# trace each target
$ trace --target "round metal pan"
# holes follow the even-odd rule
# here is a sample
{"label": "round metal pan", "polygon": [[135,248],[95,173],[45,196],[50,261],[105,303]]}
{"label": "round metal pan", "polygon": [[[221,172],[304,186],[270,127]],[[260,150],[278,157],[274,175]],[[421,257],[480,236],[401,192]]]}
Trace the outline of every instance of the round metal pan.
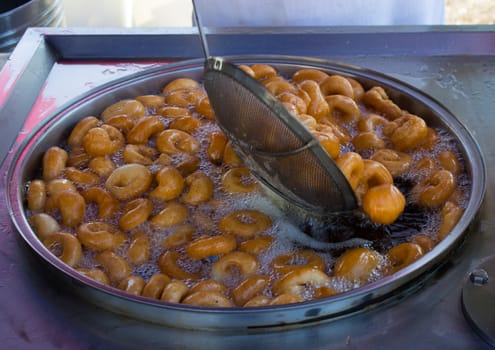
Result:
{"label": "round metal pan", "polygon": [[332,74],[339,74],[355,78],[367,88],[373,85],[383,86],[392,99],[402,108],[423,117],[428,125],[444,129],[457,141],[464,158],[471,185],[468,205],[462,217],[450,234],[420,259],[395,274],[354,290],[323,299],[287,305],[251,308],[205,308],[165,303],[142,297],[132,296],[117,289],[100,284],[78,273],[49,252],[38,239],[29,224],[25,213],[24,190],[26,184],[40,168],[42,154],[49,147],[60,143],[67,138],[71,129],[80,118],[98,113],[107,106],[119,100],[145,94],[157,93],[168,82],[176,78],[185,77],[201,80],[205,60],[185,61],[152,69],[103,85],[61,108],[30,134],[16,151],[7,173],[7,203],[10,215],[19,233],[36,254],[43,259],[47,266],[55,271],[59,283],[73,287],[78,296],[109,310],[132,317],[167,326],[192,329],[215,330],[268,329],[297,327],[341,318],[405,295],[421,285],[420,281],[429,276],[459,246],[473,221],[484,197],[486,182],[486,171],[482,155],[476,142],[464,125],[442,105],[420,91],[397,80],[379,73],[335,62],[299,57],[257,56],[227,57],[234,63],[244,64],[263,63],[270,64],[280,72],[289,75],[300,68],[317,68]]}

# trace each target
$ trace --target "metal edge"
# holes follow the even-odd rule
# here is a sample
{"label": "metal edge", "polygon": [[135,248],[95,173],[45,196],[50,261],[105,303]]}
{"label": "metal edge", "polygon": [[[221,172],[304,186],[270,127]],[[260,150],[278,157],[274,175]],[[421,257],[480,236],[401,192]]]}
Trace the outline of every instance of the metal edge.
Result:
{"label": "metal edge", "polygon": [[9,132],[3,134],[0,140],[0,163],[4,162],[8,152],[12,146],[18,133],[37,98],[39,92],[46,80],[54,63],[57,61],[57,54],[48,47],[41,36],[29,32],[25,37],[24,41],[18,45],[5,64],[0,74],[0,125]]}
{"label": "metal edge", "polygon": [[[275,27],[203,28],[207,37],[210,54],[220,56],[231,55],[258,54],[299,55],[317,57],[330,57],[338,55],[378,55],[382,56],[405,55],[426,55],[430,56],[449,55],[487,55],[495,53],[492,43],[494,39],[493,26],[411,26],[329,27]],[[63,31],[44,29],[43,34],[50,45],[60,52],[62,59],[149,59],[161,57],[167,57],[171,59],[188,59],[203,56],[198,30],[194,27],[182,28],[127,29],[123,30],[97,28],[96,30],[67,29]],[[129,49],[139,46],[140,50]]]}
{"label": "metal edge", "polygon": [[[332,298],[337,302],[344,303],[350,311],[357,305],[370,304],[370,299],[380,299],[395,293],[398,286],[402,286],[412,279],[422,275],[431,270],[437,265],[437,261],[442,259],[449,255],[451,249],[463,236],[481,203],[486,189],[485,179],[486,173],[483,160],[480,152],[478,165],[483,166],[480,176],[478,186],[473,186],[477,202],[471,203],[471,211],[465,213],[452,232],[429,253],[417,261],[393,275],[359,288],[359,297],[354,296],[353,291],[342,293]],[[398,80],[377,72],[337,62],[312,58],[277,56],[267,56],[248,55],[226,58],[238,62],[255,62],[295,64],[304,59],[304,64],[320,66],[329,69],[334,65],[344,70],[348,69],[350,73],[354,68],[361,74],[375,74],[385,80],[390,80],[403,85],[424,96],[436,103],[433,99],[415,88]],[[267,313],[278,309],[273,307],[262,307],[247,311],[234,308],[228,310],[214,309],[202,310],[205,318],[192,317],[190,321],[194,322],[194,327],[203,328],[210,323],[206,319],[223,315],[231,315],[233,320],[240,315],[249,314],[253,322],[257,322],[260,327],[269,326],[273,327],[285,324],[284,319],[277,322],[271,319],[272,325],[268,325],[264,317]],[[327,301],[311,301],[298,304],[284,306],[284,311],[298,314],[300,318],[298,322],[310,323],[312,319],[316,322],[321,321],[321,314],[333,309],[332,304]],[[84,95],[87,98],[103,89],[107,89],[134,79],[144,79],[142,75],[152,75],[165,67],[158,67],[110,82],[91,91]],[[8,182],[6,191],[9,214],[14,218],[15,214],[10,202],[10,197],[13,193],[17,201],[16,205],[22,208],[19,189]],[[466,128],[452,115],[445,109],[454,124],[459,127],[467,142],[479,149],[474,139]],[[203,64],[204,60],[199,59],[173,64],[168,67],[178,69]],[[7,178],[20,169],[16,161],[20,156],[19,151],[23,149],[21,145],[8,170]],[[97,293],[101,293],[100,288],[107,294],[115,294],[115,288],[97,286]],[[303,311],[310,305],[316,312],[308,317]],[[163,303],[147,302],[150,308],[163,307]],[[21,226],[15,220],[14,225],[20,232],[29,227]],[[243,328],[242,324],[234,322],[229,326],[233,328]],[[66,267],[69,276],[74,277],[70,268]],[[331,315],[327,315],[324,319],[328,321],[332,319]],[[36,130],[38,131],[47,125],[40,125]],[[386,285],[392,280],[394,286]],[[42,247],[39,242],[37,247],[35,243],[35,248]],[[377,289],[381,290],[379,294],[375,293]],[[51,122],[49,117],[45,123]],[[25,140],[31,140],[30,136]],[[71,101],[67,105],[75,102]]]}

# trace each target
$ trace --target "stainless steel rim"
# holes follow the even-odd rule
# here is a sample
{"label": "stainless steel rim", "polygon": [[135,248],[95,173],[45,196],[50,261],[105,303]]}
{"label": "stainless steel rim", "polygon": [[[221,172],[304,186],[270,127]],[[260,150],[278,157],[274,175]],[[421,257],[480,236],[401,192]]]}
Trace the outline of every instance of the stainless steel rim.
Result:
{"label": "stainless steel rim", "polygon": [[457,139],[462,149],[472,184],[469,202],[463,216],[451,233],[430,252],[420,259],[397,273],[355,290],[324,299],[289,305],[241,309],[200,308],[177,304],[168,304],[140,297],[130,296],[117,289],[101,285],[76,272],[52,255],[39,241],[30,227],[24,212],[23,185],[39,163],[41,152],[66,130],[89,110],[97,110],[112,101],[142,93],[157,92],[164,82],[176,76],[190,75],[199,78],[202,74],[204,59],[192,60],[150,69],[104,85],[67,104],[61,108],[30,134],[17,149],[8,170],[6,200],[9,213],[19,233],[36,254],[57,271],[64,282],[73,286],[76,293],[96,304],[119,313],[163,325],[183,328],[224,330],[229,329],[264,329],[278,327],[294,327],[341,318],[368,308],[372,305],[380,305],[383,301],[408,292],[416,282],[424,277],[447,258],[462,241],[482,202],[486,188],[486,168],[479,146],[467,128],[442,105],[415,88],[377,72],[330,61],[302,57],[272,56],[238,56],[226,58],[237,63],[265,63],[273,65],[282,72],[308,67],[321,69],[358,78],[365,84],[372,83],[385,86],[392,96],[402,102],[415,101],[415,106],[422,111],[432,111],[424,118],[433,125],[440,125]]}

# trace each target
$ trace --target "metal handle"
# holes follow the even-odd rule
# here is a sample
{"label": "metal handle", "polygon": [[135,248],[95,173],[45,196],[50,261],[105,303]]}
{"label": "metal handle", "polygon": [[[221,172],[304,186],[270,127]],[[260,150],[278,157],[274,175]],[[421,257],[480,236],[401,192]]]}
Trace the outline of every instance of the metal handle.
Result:
{"label": "metal handle", "polygon": [[205,57],[205,59],[209,57],[209,52],[207,44],[206,37],[203,31],[202,24],[196,2],[196,0],[192,0],[194,16],[196,21],[198,30],[200,37],[203,53]]}

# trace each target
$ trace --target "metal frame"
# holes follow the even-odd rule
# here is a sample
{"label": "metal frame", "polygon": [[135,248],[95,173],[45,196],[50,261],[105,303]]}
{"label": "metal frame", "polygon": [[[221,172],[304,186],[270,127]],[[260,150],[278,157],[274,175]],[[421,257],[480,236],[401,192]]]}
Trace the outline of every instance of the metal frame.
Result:
{"label": "metal frame", "polygon": [[[0,318],[4,346],[49,349],[56,347],[77,348],[100,347],[104,348],[169,347],[196,348],[230,347],[247,348],[263,343],[266,348],[293,348],[310,347],[323,350],[331,344],[336,348],[421,348],[484,349],[486,345],[470,328],[462,314],[459,301],[461,283],[467,279],[467,275],[481,259],[493,253],[494,240],[489,233],[495,223],[490,214],[495,209],[492,194],[494,184],[489,180],[486,200],[465,243],[428,282],[414,287],[418,292],[403,299],[400,304],[392,303],[343,320],[287,332],[272,331],[250,337],[249,332],[241,334],[213,334],[158,327],[109,313],[76,299],[67,291],[53,289],[46,280],[49,274],[38,275],[39,271],[28,259],[30,254],[18,245],[12,226],[3,227],[0,234],[1,253],[0,283],[12,287],[0,289],[0,303],[4,310]],[[495,75],[492,68],[495,61],[495,32],[492,26],[475,27],[285,28],[206,29],[211,52],[216,55],[259,54],[289,54],[339,59],[383,67],[385,73],[393,72],[394,63],[398,69],[422,64],[445,67],[444,75],[455,74],[469,88],[470,83],[483,90],[476,96],[473,89],[465,91],[474,102],[471,109],[456,100],[456,89],[448,90],[454,97],[446,103],[455,110],[474,132],[487,155],[488,173],[495,165],[492,136],[495,126],[489,117],[493,87],[488,83]],[[81,62],[90,64],[99,61],[164,62],[202,56],[199,40],[195,28],[135,30],[106,29],[90,30],[62,29],[34,29],[29,29],[0,72],[0,147],[5,168],[10,159],[9,150],[53,68],[59,62]],[[486,70],[487,83],[470,81],[469,69],[455,65],[463,60],[472,63],[473,68]],[[5,209],[0,219],[4,223],[11,222]],[[12,297],[19,301],[16,307],[11,306]],[[420,86],[423,82],[411,76]],[[430,85],[425,90],[434,90]],[[444,97],[443,90],[437,92]]]}

